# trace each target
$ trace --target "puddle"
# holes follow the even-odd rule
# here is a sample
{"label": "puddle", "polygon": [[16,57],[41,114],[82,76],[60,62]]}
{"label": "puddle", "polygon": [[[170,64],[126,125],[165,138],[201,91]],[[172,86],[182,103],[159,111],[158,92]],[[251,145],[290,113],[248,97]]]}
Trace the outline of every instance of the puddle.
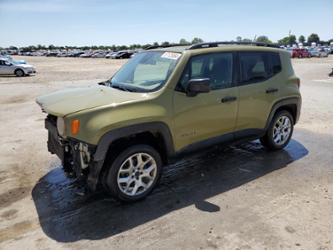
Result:
{"label": "puddle", "polygon": [[1,218],[6,219],[10,219],[14,218],[18,211],[19,210],[13,209],[9,209],[11,210],[8,210],[4,212],[1,214]]}
{"label": "puddle", "polygon": [[29,190],[30,192],[30,188],[24,187],[18,187],[5,192],[5,193],[0,194],[0,208],[6,207],[11,205],[11,204],[20,200],[24,198],[29,195],[30,195]]}
{"label": "puddle", "polygon": [[210,204],[205,200],[251,181],[276,170],[286,167],[289,163],[304,157],[308,152],[298,141],[292,140],[286,149],[276,152],[268,152],[257,142],[253,142],[231,147],[217,147],[183,159],[172,165],[165,166],[161,182],[151,195],[144,200],[133,204],[122,204],[101,192],[81,197],[76,194],[82,188],[76,182],[65,177],[60,167],[54,169],[42,178],[33,189],[32,195],[43,231],[54,240],[62,242],[73,242],[83,239],[97,240],[115,235],[179,209],[194,205],[199,210],[212,213],[219,212],[220,208],[214,204]]}
{"label": "puddle", "polygon": [[0,243],[10,239],[14,239],[19,237],[21,235],[29,231],[35,227],[37,226],[35,225],[30,221],[24,221],[15,224],[2,230],[0,230]]}
{"label": "puddle", "polygon": [[31,100],[26,96],[22,95],[23,96],[14,96],[6,99],[5,97],[4,100],[1,101],[1,104],[10,104],[23,103]]}

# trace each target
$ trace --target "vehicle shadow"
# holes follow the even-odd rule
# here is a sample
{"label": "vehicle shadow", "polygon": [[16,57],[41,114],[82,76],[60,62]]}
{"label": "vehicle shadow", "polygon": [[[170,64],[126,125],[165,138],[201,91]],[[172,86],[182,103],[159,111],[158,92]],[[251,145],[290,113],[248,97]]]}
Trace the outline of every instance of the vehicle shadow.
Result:
{"label": "vehicle shadow", "polygon": [[25,78],[34,76],[36,74],[27,75],[22,76],[24,77],[19,77],[13,74],[14,75],[8,75],[10,74],[6,75],[0,75],[0,78]]}
{"label": "vehicle shadow", "polygon": [[286,167],[290,163],[299,159],[308,154],[308,150],[296,140],[292,140],[284,150],[273,152],[268,152],[256,141],[234,146],[224,147],[218,146],[187,158],[181,160],[174,164],[166,166],[160,184],[150,196],[144,200],[133,204],[124,204],[114,200],[101,192],[91,195],[79,196],[80,186],[74,181],[70,180],[65,177],[60,167],[54,169],[40,179],[32,191],[32,195],[38,214],[41,226],[46,235],[57,241],[64,242],[72,242],[84,239],[97,240],[115,235],[165,215],[175,210],[192,205],[205,212],[216,212],[220,210],[219,206],[210,203],[204,200],[222,193],[279,169]]}

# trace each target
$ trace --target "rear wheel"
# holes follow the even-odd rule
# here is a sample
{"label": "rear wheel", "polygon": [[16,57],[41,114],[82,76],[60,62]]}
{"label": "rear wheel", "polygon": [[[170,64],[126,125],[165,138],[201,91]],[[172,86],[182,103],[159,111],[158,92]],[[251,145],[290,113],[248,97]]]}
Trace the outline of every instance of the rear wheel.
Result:
{"label": "rear wheel", "polygon": [[289,142],[291,138],[293,132],[294,120],[290,112],[284,110],[277,113],[272,120],[272,121],[266,133],[260,140],[263,145],[267,148],[271,150],[278,150],[284,148]]}
{"label": "rear wheel", "polygon": [[147,196],[153,189],[156,185],[161,175],[162,165],[162,161],[160,155],[155,149],[148,145],[135,145],[121,152],[110,165],[105,177],[103,180],[103,185],[111,195],[118,199],[130,202],[139,200]]}
{"label": "rear wheel", "polygon": [[15,70],[15,74],[17,77],[21,77],[24,76],[24,71],[20,69],[16,69],[18,70]]}

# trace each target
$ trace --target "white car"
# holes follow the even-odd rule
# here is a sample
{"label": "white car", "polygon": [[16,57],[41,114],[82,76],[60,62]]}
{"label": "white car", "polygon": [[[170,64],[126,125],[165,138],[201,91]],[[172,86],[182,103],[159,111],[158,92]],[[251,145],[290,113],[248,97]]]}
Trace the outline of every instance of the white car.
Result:
{"label": "white car", "polygon": [[27,64],[16,64],[7,60],[7,59],[0,58],[0,75],[12,75],[14,74],[19,77],[36,73],[36,69],[31,65]]}

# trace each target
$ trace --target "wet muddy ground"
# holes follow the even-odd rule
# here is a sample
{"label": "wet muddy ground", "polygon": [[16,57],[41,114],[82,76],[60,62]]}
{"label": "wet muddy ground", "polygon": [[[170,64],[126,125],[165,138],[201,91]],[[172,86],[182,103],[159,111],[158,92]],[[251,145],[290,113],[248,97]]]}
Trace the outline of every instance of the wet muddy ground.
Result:
{"label": "wet muddy ground", "polygon": [[38,75],[24,78],[0,77],[0,227],[0,249],[81,249],[86,248],[103,249],[333,249],[333,78],[329,78],[328,74],[333,66],[333,58],[294,60],[293,64],[296,72],[302,79],[301,87],[303,102],[301,118],[295,129],[293,139],[285,150],[277,152],[268,152],[256,141],[225,147],[220,145],[165,167],[160,186],[146,199],[134,204],[122,204],[100,192],[82,197],[80,184],[64,176],[58,159],[46,151],[46,132],[43,126],[44,115],[34,101],[36,96],[62,88],[92,84],[106,79],[126,61],[120,60],[29,57],[25,59],[37,66]]}

